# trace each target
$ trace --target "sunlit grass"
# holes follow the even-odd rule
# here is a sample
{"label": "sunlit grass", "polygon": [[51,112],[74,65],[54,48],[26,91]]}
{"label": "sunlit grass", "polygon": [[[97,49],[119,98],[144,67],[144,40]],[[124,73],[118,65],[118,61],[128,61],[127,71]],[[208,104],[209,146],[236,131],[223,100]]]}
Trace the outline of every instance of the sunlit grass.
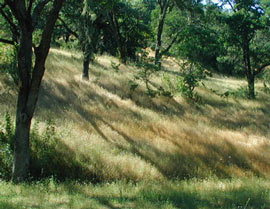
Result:
{"label": "sunlit grass", "polygon": [[[117,73],[111,66],[112,62],[118,63],[117,59],[107,55],[97,56],[95,62],[90,65],[90,82],[81,81],[82,60],[80,53],[52,49],[46,65],[46,71],[34,120],[39,122],[40,130],[46,126],[46,120],[54,120],[63,145],[61,157],[75,155],[70,159],[75,159],[85,173],[93,174],[98,177],[98,181],[110,181],[119,180],[136,182],[143,181],[162,181],[166,179],[181,179],[217,177],[219,178],[248,177],[258,176],[263,177],[269,177],[270,169],[270,131],[270,96],[260,91],[256,101],[251,101],[234,97],[222,98],[211,91],[213,89],[220,93],[236,90],[246,84],[244,80],[217,76],[204,80],[205,87],[201,87],[197,90],[203,101],[198,104],[191,103],[178,95],[171,99],[161,96],[153,99],[146,95],[143,83],[132,93],[128,81],[140,70],[132,65],[121,65]],[[1,91],[0,115],[3,119],[6,110],[15,115],[16,93],[12,88],[9,92]],[[173,79],[179,67],[172,60],[168,59],[159,75],[166,73]],[[0,84],[1,89],[9,86],[8,78],[2,78]],[[153,75],[152,82],[161,85],[161,78]]]}

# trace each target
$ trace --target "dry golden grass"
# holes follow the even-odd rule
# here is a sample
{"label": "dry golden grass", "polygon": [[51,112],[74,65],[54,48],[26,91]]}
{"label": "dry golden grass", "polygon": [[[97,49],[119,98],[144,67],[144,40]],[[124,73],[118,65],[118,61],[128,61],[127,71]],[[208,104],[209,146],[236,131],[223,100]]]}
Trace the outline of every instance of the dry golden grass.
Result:
{"label": "dry golden grass", "polygon": [[[131,94],[128,82],[139,69],[130,65],[121,65],[118,73],[111,66],[111,62],[119,63],[116,58],[108,56],[98,56],[94,64],[90,65],[90,82],[81,81],[81,73],[82,61],[79,53],[52,49],[49,56],[46,67],[47,69],[43,83],[36,113],[35,120],[39,120],[42,127],[46,120],[53,119],[57,125],[57,129],[62,137],[62,141],[67,147],[66,154],[73,153],[75,159],[83,165],[85,169],[97,176],[102,180],[126,179],[135,181],[140,180],[160,180],[174,178],[205,178],[212,176],[224,178],[236,176],[269,176],[270,170],[270,104],[270,96],[261,92],[255,101],[233,98],[222,98],[212,93],[209,89],[213,88],[222,93],[228,90],[234,90],[245,84],[244,80],[215,76],[204,81],[207,88],[202,87],[197,91],[202,97],[202,104],[192,104],[178,95],[171,99],[164,97],[151,98],[146,95],[143,83]],[[2,117],[7,109],[14,114],[16,97],[14,91],[6,92],[1,90],[0,113]],[[159,76],[153,76],[152,82],[157,85],[161,82],[160,75],[165,73],[174,78],[177,73],[177,65],[168,58]],[[8,78],[1,80],[0,87],[9,86],[3,82]]]}

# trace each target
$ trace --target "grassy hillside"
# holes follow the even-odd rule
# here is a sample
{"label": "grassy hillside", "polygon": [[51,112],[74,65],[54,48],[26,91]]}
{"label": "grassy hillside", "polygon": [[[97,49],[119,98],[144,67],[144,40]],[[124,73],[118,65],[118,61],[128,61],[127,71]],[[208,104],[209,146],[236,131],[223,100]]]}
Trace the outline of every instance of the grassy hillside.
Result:
{"label": "grassy hillside", "polygon": [[[202,99],[200,104],[190,103],[179,95],[171,98],[161,96],[154,98],[147,96],[143,82],[133,93],[130,89],[129,82],[140,69],[132,65],[121,65],[118,72],[112,68],[111,62],[118,63],[117,59],[109,56],[100,56],[96,58],[95,64],[90,66],[90,82],[81,81],[81,59],[80,54],[74,52],[52,49],[46,65],[47,70],[43,82],[37,109],[33,123],[36,132],[43,132],[49,124],[53,123],[56,130],[55,135],[59,138],[52,161],[66,164],[66,168],[62,168],[66,176],[98,181],[126,180],[137,181],[142,180],[147,181],[173,179],[250,177],[254,176],[269,177],[270,171],[270,95],[263,93],[262,86],[258,81],[257,88],[259,92],[256,101],[251,101],[238,97],[223,98],[213,93],[213,89],[221,94],[227,91],[237,92],[240,86],[246,85],[244,80],[215,76],[204,81],[205,86],[199,88],[198,92]],[[15,113],[16,93],[8,77],[1,76],[0,89],[0,116],[2,120],[7,110],[13,117]],[[169,58],[164,63],[163,69],[159,72],[159,76],[153,76],[152,81],[154,85],[163,82],[160,78],[165,74],[171,77],[173,83],[179,67]]]}

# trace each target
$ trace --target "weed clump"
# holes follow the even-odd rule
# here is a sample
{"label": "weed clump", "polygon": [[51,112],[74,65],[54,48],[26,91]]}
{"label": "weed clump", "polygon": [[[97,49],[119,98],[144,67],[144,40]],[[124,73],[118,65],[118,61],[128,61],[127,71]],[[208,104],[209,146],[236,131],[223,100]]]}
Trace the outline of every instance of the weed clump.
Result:
{"label": "weed clump", "polygon": [[[80,162],[76,160],[76,154],[70,150],[69,147],[62,142],[60,135],[56,130],[56,124],[51,120],[46,122],[45,129],[40,132],[39,122],[37,121],[35,122],[31,131],[30,140],[30,152],[31,154],[30,159],[29,180],[39,180],[45,178],[50,178],[52,177],[60,181],[68,179],[84,180],[88,179],[92,180],[96,178],[82,166]],[[4,122],[0,124],[0,180],[7,180],[11,179],[12,169],[14,140],[15,138],[15,133],[14,124],[9,114],[7,112]]]}

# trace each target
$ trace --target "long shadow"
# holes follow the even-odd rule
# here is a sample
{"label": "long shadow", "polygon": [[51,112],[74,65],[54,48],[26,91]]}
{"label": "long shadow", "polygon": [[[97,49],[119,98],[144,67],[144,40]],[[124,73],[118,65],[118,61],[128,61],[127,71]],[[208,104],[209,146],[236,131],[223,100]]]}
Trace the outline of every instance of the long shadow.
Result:
{"label": "long shadow", "polygon": [[[261,103],[260,107],[252,108],[248,109],[247,107],[243,107],[240,103],[238,103],[237,99],[235,100],[236,104],[226,101],[209,99],[210,98],[203,97],[204,105],[201,107],[202,111],[202,116],[206,117],[210,123],[209,125],[212,127],[216,127],[222,129],[237,131],[241,131],[246,128],[256,127],[256,134],[264,136],[269,136],[270,120],[270,107],[269,102],[257,100]],[[208,113],[206,108],[203,108],[207,105],[213,108],[219,110],[219,113],[215,115]],[[240,112],[240,117],[235,117],[235,113],[239,115]],[[234,106],[236,108],[230,108]]]}
{"label": "long shadow", "polygon": [[[102,118],[96,113],[89,112],[82,108],[80,104],[84,102],[74,93],[73,89],[79,89],[80,85],[75,81],[68,81],[68,87],[64,87],[61,83],[56,83],[52,86],[44,85],[41,91],[42,96],[39,102],[39,109],[48,109],[56,114],[50,114],[65,117],[66,110],[76,110],[79,115],[94,128],[95,131],[105,140],[118,148],[139,156],[144,160],[152,165],[160,171],[165,177],[188,178],[196,177],[197,173],[196,169],[203,165],[204,167],[214,171],[214,174],[224,177],[228,177],[231,175],[220,166],[216,166],[219,164],[226,166],[234,166],[244,170],[250,171],[256,175],[260,173],[250,164],[248,159],[244,158],[238,151],[240,149],[229,143],[226,144],[226,151],[220,147],[216,145],[205,144],[201,143],[200,146],[214,155],[213,159],[210,161],[206,155],[189,153],[182,150],[181,141],[179,143],[172,140],[172,136],[164,136],[177,146],[181,152],[170,153],[162,152],[153,145],[145,143],[138,143],[138,140],[129,136],[121,130],[107,122],[109,118]],[[215,127],[235,130],[239,130],[252,125],[256,125],[256,121],[248,120],[244,121],[236,120],[232,120],[230,117],[229,107],[233,104],[226,101],[212,100],[208,98],[204,98],[205,105],[196,105],[196,112],[200,112],[202,116],[208,118],[209,125]],[[184,115],[185,110],[178,102],[173,99],[169,99],[165,101],[161,102],[145,96],[142,90],[135,92],[142,97],[139,101],[136,96],[131,99],[140,107],[151,110],[166,116],[174,115],[180,117]],[[107,106],[107,99],[100,95],[93,89],[88,88],[84,94],[85,100],[91,105],[102,104],[105,109]],[[131,145],[132,149],[127,149],[121,144],[113,142],[113,139],[106,135],[100,127],[100,124],[104,124],[109,127]],[[122,92],[122,86],[115,84],[105,84],[99,83],[99,85],[111,93],[123,98],[130,98],[128,94]],[[136,112],[126,107],[121,107],[122,113],[126,111],[126,114],[120,116],[120,120],[125,121],[129,114],[133,116],[138,115],[137,119],[140,121],[143,120]],[[223,117],[213,116],[207,112],[206,105],[220,110],[226,115]],[[267,117],[261,120],[259,129],[265,133],[269,129],[270,119]],[[270,112],[270,108],[267,104],[259,110],[269,116]],[[162,164],[162,158],[167,159],[170,165],[166,165]],[[111,101],[113,107],[117,112],[118,105]],[[251,112],[249,118],[256,116]],[[244,107],[240,107],[240,110],[245,110]],[[230,153],[231,158],[226,157]],[[55,94],[52,92],[59,92],[61,93]],[[218,160],[223,158],[224,162]],[[181,166],[177,166],[178,162]]]}
{"label": "long shadow", "polygon": [[[80,101],[76,102],[78,99],[76,95],[72,91],[72,87],[77,88],[76,84],[70,83],[70,89],[64,87],[60,84],[56,84],[57,91],[61,92],[62,98],[58,95],[54,95],[50,89],[43,89],[43,101],[39,104],[43,108],[48,108],[48,103],[55,104],[51,100],[53,99],[56,104],[61,104],[60,108],[51,107],[56,114],[60,115],[65,114],[65,107],[74,109],[81,118],[91,125],[94,129],[102,138],[113,146],[123,151],[132,153],[138,156],[146,162],[149,163],[159,171],[165,178],[181,178],[179,179],[198,177],[203,177],[201,173],[196,170],[201,167],[212,171],[214,175],[224,178],[230,177],[230,173],[223,167],[236,167],[242,170],[250,171],[255,175],[261,176],[262,174],[251,165],[248,159],[241,154],[241,149],[229,143],[225,144],[225,148],[217,145],[205,144],[198,142],[199,146],[211,153],[211,160],[205,154],[193,153],[188,152],[188,150],[184,151],[182,146],[181,148],[181,141],[177,142],[173,140],[173,136],[164,136],[177,146],[179,148],[179,152],[171,153],[164,152],[160,150],[150,143],[137,142],[140,141],[131,137],[115,126],[105,118],[101,118],[97,113],[93,113],[82,108],[80,104]],[[122,137],[130,145],[128,149],[123,145],[116,142],[113,139],[106,135],[100,127],[101,123],[105,125]],[[106,105],[106,98],[99,95],[92,89],[89,89],[87,96],[89,101],[88,100],[90,106],[93,101],[93,105],[97,102],[103,104],[104,108]],[[123,109],[127,114],[119,116],[124,121],[128,114],[135,114],[137,113],[127,108]],[[120,108],[115,104],[113,104],[116,108]],[[70,99],[66,100],[65,95]],[[162,159],[166,159],[165,164]],[[143,118],[138,117],[139,121]],[[227,158],[229,154],[231,158]]]}
{"label": "long shadow", "polygon": [[[50,140],[49,138],[45,140],[34,139],[30,140],[35,144],[32,145],[30,169],[31,180],[37,180],[47,178],[52,176],[56,179],[60,181],[64,181],[68,179],[73,180],[96,183],[100,182],[98,174],[97,175],[86,167],[79,161],[76,159],[77,153],[73,150],[60,139],[54,138],[56,139],[51,138]],[[88,158],[88,163],[92,163],[91,162]]]}

